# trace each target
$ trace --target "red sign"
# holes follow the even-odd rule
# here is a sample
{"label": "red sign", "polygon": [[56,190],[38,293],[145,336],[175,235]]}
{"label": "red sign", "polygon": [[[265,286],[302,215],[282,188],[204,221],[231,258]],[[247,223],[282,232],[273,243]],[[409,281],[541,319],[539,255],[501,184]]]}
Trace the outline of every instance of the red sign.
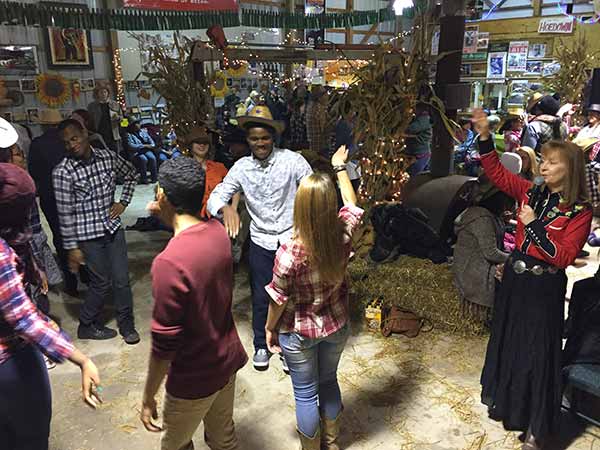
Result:
{"label": "red sign", "polygon": [[238,10],[238,0],[124,0],[124,6],[127,7],[149,9],[172,10],[188,11],[207,10]]}

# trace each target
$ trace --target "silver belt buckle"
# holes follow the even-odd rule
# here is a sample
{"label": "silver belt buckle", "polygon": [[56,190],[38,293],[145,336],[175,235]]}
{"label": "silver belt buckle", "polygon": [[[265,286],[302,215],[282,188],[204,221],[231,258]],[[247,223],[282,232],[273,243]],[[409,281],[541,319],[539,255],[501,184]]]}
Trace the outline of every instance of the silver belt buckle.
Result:
{"label": "silver belt buckle", "polygon": [[531,270],[531,272],[535,275],[542,275],[545,271],[543,267],[539,265],[534,265]]}
{"label": "silver belt buckle", "polygon": [[516,274],[521,274],[525,273],[528,270],[525,262],[521,260],[516,260],[513,264],[513,269]]}

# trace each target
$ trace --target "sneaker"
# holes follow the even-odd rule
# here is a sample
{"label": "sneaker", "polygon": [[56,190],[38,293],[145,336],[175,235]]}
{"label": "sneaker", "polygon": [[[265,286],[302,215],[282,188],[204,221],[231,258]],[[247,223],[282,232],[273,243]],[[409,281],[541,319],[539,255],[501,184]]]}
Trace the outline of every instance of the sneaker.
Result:
{"label": "sneaker", "polygon": [[253,360],[253,365],[256,370],[260,371],[264,371],[268,370],[269,366],[269,360],[272,354],[266,349],[257,349],[254,355]]}
{"label": "sneaker", "polygon": [[140,342],[140,337],[138,333],[134,328],[131,329],[124,332],[121,332],[121,334],[125,343],[130,345],[134,345]]}
{"label": "sneaker", "polygon": [[78,328],[77,334],[79,339],[102,340],[112,339],[117,336],[117,332],[111,328],[105,327],[99,327],[93,324],[89,326],[85,326],[80,324]]}
{"label": "sneaker", "polygon": [[285,357],[281,354],[280,353],[280,358],[282,365],[282,369],[285,374],[288,375],[290,374],[289,368],[286,362]]}

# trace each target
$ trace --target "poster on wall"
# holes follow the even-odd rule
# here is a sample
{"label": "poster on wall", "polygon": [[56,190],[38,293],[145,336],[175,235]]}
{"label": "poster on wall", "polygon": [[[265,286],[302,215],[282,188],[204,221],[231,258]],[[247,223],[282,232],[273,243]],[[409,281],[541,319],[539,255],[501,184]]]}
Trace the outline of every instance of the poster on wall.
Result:
{"label": "poster on wall", "polygon": [[123,7],[150,9],[170,10],[189,11],[199,10],[224,11],[236,11],[238,8],[238,0],[123,0]]}
{"label": "poster on wall", "polygon": [[50,69],[89,69],[93,68],[93,61],[90,34],[89,30],[68,28],[48,27],[46,34],[48,65]]}
{"label": "poster on wall", "polygon": [[477,26],[467,26],[465,29],[464,39],[463,46],[463,53],[468,54],[477,52],[478,41],[479,27]]}
{"label": "poster on wall", "polygon": [[552,76],[559,72],[561,67],[560,63],[558,62],[550,62],[552,63],[547,63],[543,65],[542,74],[543,77],[547,77]]}
{"label": "poster on wall", "polygon": [[487,51],[487,50],[489,46],[490,33],[488,32],[480,32],[478,33],[477,46],[477,51]]}
{"label": "poster on wall", "polygon": [[487,80],[504,80],[506,73],[506,66],[507,52],[492,52],[488,54]]}
{"label": "poster on wall", "polygon": [[546,44],[535,43],[530,45],[528,57],[531,58],[545,58],[547,49]]}
{"label": "poster on wall", "polygon": [[35,75],[39,73],[39,64],[37,56],[37,46],[0,45],[0,75],[20,75],[22,76]]}
{"label": "poster on wall", "polygon": [[528,54],[529,45],[528,41],[512,41],[509,45],[508,59],[507,66],[508,66],[507,70],[514,72],[525,72]]}
{"label": "poster on wall", "polygon": [[[305,39],[308,44],[312,46],[322,43],[325,39],[325,29],[307,29],[305,32],[306,36]],[[326,5],[326,0],[305,0],[305,14],[324,14]]]}
{"label": "poster on wall", "polygon": [[525,75],[534,76],[541,76],[542,74],[543,66],[543,62],[541,61],[527,61]]}

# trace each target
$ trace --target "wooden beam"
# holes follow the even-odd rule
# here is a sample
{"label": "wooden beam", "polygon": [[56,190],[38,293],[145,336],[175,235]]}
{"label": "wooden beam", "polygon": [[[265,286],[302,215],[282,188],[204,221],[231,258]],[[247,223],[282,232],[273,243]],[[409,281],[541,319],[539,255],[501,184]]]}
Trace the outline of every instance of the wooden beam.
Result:
{"label": "wooden beam", "polygon": [[375,23],[364,36],[361,40],[360,43],[361,45],[366,44],[373,35],[378,31],[380,23]]}
{"label": "wooden beam", "polygon": [[533,11],[533,15],[534,17],[538,17],[541,16],[542,6],[542,0],[533,0],[532,3]]}

